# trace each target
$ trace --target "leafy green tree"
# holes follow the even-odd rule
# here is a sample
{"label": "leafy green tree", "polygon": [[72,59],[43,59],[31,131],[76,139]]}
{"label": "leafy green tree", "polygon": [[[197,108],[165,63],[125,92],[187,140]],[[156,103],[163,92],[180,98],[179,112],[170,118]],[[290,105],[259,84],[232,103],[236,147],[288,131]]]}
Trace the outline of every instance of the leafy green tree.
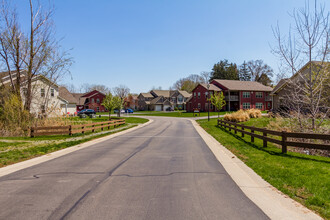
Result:
{"label": "leafy green tree", "polygon": [[120,113],[122,112],[120,112],[123,107],[124,100],[122,99],[118,96],[114,96],[112,101],[113,103],[114,109],[118,109],[118,117],[120,117]]}
{"label": "leafy green tree", "polygon": [[218,113],[218,117],[219,119],[219,114],[221,109],[226,105],[225,97],[223,93],[224,92],[215,92],[210,98],[211,103],[217,108]]}
{"label": "leafy green tree", "polygon": [[115,106],[114,105],[113,98],[114,98],[111,92],[109,92],[105,95],[107,96],[104,98],[102,103],[100,104],[102,105],[106,108],[108,109],[109,113],[109,120],[111,120],[111,113]]}
{"label": "leafy green tree", "polygon": [[219,62],[213,66],[211,74],[211,80],[216,79],[235,80],[239,80],[239,71],[236,64],[234,63],[229,63],[226,59]]}

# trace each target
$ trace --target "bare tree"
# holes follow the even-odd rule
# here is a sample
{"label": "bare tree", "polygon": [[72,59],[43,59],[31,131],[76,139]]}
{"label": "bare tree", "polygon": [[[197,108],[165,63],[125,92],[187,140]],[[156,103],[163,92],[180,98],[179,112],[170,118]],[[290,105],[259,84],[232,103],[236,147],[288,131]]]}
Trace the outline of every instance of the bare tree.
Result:
{"label": "bare tree", "polygon": [[210,81],[211,76],[211,72],[204,71],[200,73],[200,74],[203,79],[203,83],[208,84]]}
{"label": "bare tree", "polygon": [[[118,87],[113,88],[113,91],[116,96],[120,98],[122,104],[120,105],[122,106],[124,102],[124,100],[128,95],[130,91],[130,90],[127,86],[123,85],[119,85]],[[120,110],[122,109],[118,109],[118,115],[120,118]]]}
{"label": "bare tree", "polygon": [[271,83],[271,79],[269,78],[273,77],[273,69],[262,61],[263,60],[252,60],[247,63],[247,67],[248,71],[250,74],[250,79],[253,81],[259,82],[267,86],[269,86]]}
{"label": "bare tree", "polygon": [[[9,0],[3,0],[0,4],[0,57],[0,62],[4,68],[2,69],[7,72],[10,79],[11,88],[20,96],[21,80],[24,79],[27,88],[24,94],[24,106],[26,110],[30,111],[32,101],[34,92],[33,89],[33,78],[38,75],[42,75],[48,78],[54,83],[63,75],[69,73],[69,68],[72,63],[72,58],[68,57],[68,52],[62,52],[58,42],[55,38],[54,29],[52,20],[53,10],[43,10],[42,5],[38,2],[35,7],[32,0],[25,0],[29,2],[29,29],[28,33],[24,33],[20,28],[17,17],[16,9],[10,6]],[[24,71],[24,77],[20,76]]]}
{"label": "bare tree", "polygon": [[[285,98],[285,104],[295,113],[289,115],[298,119],[302,129],[304,127],[302,119],[304,119],[307,124],[310,120],[310,129],[315,131],[322,123],[324,118],[329,116],[329,107],[325,89],[329,81],[329,43],[330,37],[329,12],[325,10],[324,6],[318,6],[316,0],[312,6],[307,2],[304,8],[293,11],[292,16],[295,24],[290,29],[287,37],[283,37],[280,31],[279,25],[273,29],[274,34],[277,41],[277,46],[272,50],[279,57],[281,61],[286,67],[293,77],[287,79],[287,94]],[[305,65],[303,69],[299,71],[304,63]],[[288,73],[285,77],[290,77]]]}

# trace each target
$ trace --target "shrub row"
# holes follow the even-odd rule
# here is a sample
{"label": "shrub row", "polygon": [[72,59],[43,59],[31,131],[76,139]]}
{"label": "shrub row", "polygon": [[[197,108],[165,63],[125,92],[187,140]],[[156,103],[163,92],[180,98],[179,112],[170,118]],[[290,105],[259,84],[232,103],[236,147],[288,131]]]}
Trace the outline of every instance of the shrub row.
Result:
{"label": "shrub row", "polygon": [[235,122],[242,122],[247,121],[251,118],[260,118],[262,115],[261,110],[257,109],[250,109],[248,110],[240,110],[236,112],[229,114],[225,114],[224,119],[228,121]]}

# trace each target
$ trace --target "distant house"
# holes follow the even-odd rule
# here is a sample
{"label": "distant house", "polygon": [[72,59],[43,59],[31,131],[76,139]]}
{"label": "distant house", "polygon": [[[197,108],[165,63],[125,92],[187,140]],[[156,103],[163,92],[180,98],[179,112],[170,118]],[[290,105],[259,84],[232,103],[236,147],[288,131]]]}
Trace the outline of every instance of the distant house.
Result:
{"label": "distant house", "polygon": [[127,95],[129,96],[125,98],[124,101],[124,107],[127,108],[134,109],[132,110],[137,110],[138,108],[138,95]]}
{"label": "distant house", "polygon": [[[302,93],[301,89],[296,90],[296,94],[294,95],[293,89],[299,84],[304,84],[305,82],[304,78],[308,79],[307,75],[310,69],[310,62],[308,62],[290,78],[280,80],[273,90],[270,94],[273,100],[273,105],[272,109],[275,111],[286,109],[290,109],[290,99],[294,98],[293,96],[296,96]],[[330,66],[330,62],[325,62],[313,61],[312,66],[318,71],[323,71],[322,74],[327,74],[328,76],[327,81],[323,82],[324,97],[328,97],[330,89],[330,82],[329,78]],[[330,102],[329,100],[325,105],[329,106]]]}
{"label": "distant house", "polygon": [[139,110],[160,111],[164,111],[168,109],[172,109],[172,110],[177,107],[178,108],[185,109],[186,107],[186,102],[187,100],[190,96],[190,94],[184,91],[174,90],[152,90],[148,93],[141,93],[138,97],[138,108]]}
{"label": "distant house", "polygon": [[[209,89],[210,95],[214,94],[216,92],[223,92],[225,96],[226,105],[223,110],[231,111],[235,111],[241,109],[247,109],[254,108],[262,110],[270,110],[272,105],[270,93],[273,89],[269,86],[265,86],[258,82],[250,81],[226,80],[222,80],[216,79],[212,81],[211,80]],[[193,91],[193,96],[188,100],[187,111],[191,113],[194,109],[198,109],[201,111],[208,111],[208,103],[207,99],[208,95],[208,89],[206,84],[199,84]],[[216,109],[210,103],[210,111],[216,111]]]}
{"label": "distant house", "polygon": [[[50,116],[56,116],[61,114],[61,104],[64,104],[66,102],[59,96],[59,86],[51,80],[46,77],[42,75],[33,76],[31,85],[32,87],[32,97],[30,109],[30,113],[31,113],[37,116],[45,115]],[[27,90],[26,71],[24,70],[20,72],[21,84],[21,93],[23,104],[26,99]],[[8,72],[2,72],[0,75],[0,85],[11,85],[11,81]],[[17,74],[14,70],[12,73],[12,79],[15,84],[17,78]]]}
{"label": "distant house", "polygon": [[80,111],[84,109],[92,109],[96,111],[97,112],[105,112],[107,111],[103,105],[102,106],[103,99],[104,99],[106,95],[96,90],[91,91],[86,93],[72,93],[72,94],[76,101],[76,105],[77,111]]}
{"label": "distant house", "polygon": [[65,87],[59,87],[59,98],[62,99],[63,103],[60,104],[61,109],[61,113],[64,115],[74,115],[77,111],[77,101],[73,94],[68,91]]}

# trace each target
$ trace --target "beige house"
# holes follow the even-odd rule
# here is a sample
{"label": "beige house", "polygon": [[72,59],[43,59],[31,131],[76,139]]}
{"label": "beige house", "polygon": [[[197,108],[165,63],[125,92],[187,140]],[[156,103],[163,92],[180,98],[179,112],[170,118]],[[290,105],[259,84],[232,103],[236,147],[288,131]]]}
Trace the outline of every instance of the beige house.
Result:
{"label": "beige house", "polygon": [[[32,96],[30,112],[36,116],[41,116],[46,115],[52,117],[62,115],[65,113],[65,108],[63,105],[67,103],[65,98],[60,97],[60,87],[55,83],[46,77],[42,75],[35,75],[32,79],[32,84],[31,82],[32,90]],[[21,94],[23,103],[25,102],[27,90],[26,71],[22,71],[20,75],[21,79]],[[5,85],[11,85],[10,78],[7,71],[0,73],[0,84]],[[16,82],[16,74],[14,71],[12,74],[12,80]]]}
{"label": "beige house", "polygon": [[[276,111],[281,110],[288,110],[292,108],[291,104],[293,104],[292,99],[303,99],[303,87],[299,87],[298,85],[305,85],[305,80],[309,78],[308,76],[310,64],[310,61],[298,71],[292,77],[280,80],[280,81],[273,90],[270,94],[273,99],[273,104],[272,109]],[[324,96],[330,95],[329,93],[330,87],[330,62],[324,62],[322,63],[317,61],[313,61],[312,64],[316,69],[315,74],[322,74],[325,76],[323,82],[322,87],[323,85]]]}
{"label": "beige house", "polygon": [[170,109],[174,110],[174,108],[182,109],[186,109],[186,102],[191,95],[185,91],[177,90],[152,90],[148,93],[141,93],[138,97],[138,108],[139,110],[160,111],[165,111],[169,109]]}

